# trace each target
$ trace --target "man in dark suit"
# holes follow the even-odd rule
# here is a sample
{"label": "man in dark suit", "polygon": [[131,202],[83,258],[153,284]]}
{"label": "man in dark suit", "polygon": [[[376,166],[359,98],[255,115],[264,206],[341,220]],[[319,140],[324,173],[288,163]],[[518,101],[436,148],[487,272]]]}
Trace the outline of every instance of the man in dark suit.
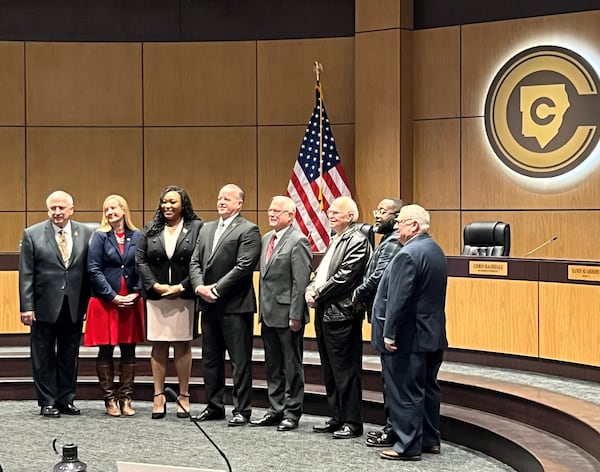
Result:
{"label": "man in dark suit", "polygon": [[244,192],[237,185],[227,184],[219,192],[217,204],[219,219],[207,223],[201,228],[190,264],[190,278],[196,294],[200,297],[202,309],[201,321],[203,369],[207,399],[207,406],[197,418],[201,421],[224,418],[225,371],[224,366],[225,350],[229,353],[233,368],[233,416],[228,423],[229,426],[242,426],[248,422],[251,414],[251,389],[252,385],[251,365],[253,334],[253,319],[256,312],[256,300],[253,285],[253,272],[260,256],[261,240],[258,226],[242,217],[239,213],[244,203]]}
{"label": "man in dark suit", "polygon": [[73,405],[76,391],[78,356],[83,320],[89,298],[89,283],[87,271],[87,253],[92,230],[86,226],[71,220],[74,209],[72,196],[62,191],[55,191],[46,199],[49,221],[39,223],[25,229],[21,243],[19,270],[19,286],[21,321],[24,325],[31,326],[31,356],[34,382],[41,414],[47,417],[57,417],[61,414],[80,415],[80,410]]}
{"label": "man in dark suit", "polygon": [[[366,309],[369,322],[371,321],[372,309],[375,295],[384,271],[402,246],[399,241],[395,232],[396,218],[404,204],[401,199],[393,198],[384,198],[373,212],[375,219],[374,232],[383,236],[368,263],[362,283],[356,289],[353,296],[354,306],[358,309],[362,308]],[[389,411],[385,398],[385,387],[384,389],[384,411],[386,419],[386,423],[383,430],[372,430],[367,433],[366,440],[367,446],[378,447],[392,446],[395,441],[389,417]]]}
{"label": "man in dark suit", "polygon": [[372,344],[382,355],[386,394],[391,422],[396,440],[392,449],[383,450],[380,454],[383,459],[416,461],[421,459],[421,453],[440,453],[440,389],[436,378],[442,362],[444,350],[447,346],[445,307],[447,280],[447,262],[443,251],[429,236],[430,217],[428,212],[418,205],[407,205],[402,208],[397,218],[399,239],[403,246],[384,273],[375,298],[372,321]]}
{"label": "man in dark suit", "polygon": [[272,199],[268,212],[269,224],[272,230],[263,236],[260,264],[259,316],[261,324],[261,334],[264,346],[268,394],[271,406],[263,418],[250,422],[255,426],[277,426],[277,431],[286,431],[296,429],[303,410],[304,382],[303,355],[303,337],[305,324],[309,322],[309,314],[304,298],[304,291],[309,282],[311,272],[312,254],[308,239],[298,230],[292,226],[296,213],[296,206],[291,198],[284,196],[277,196]]}
{"label": "man in dark suit", "polygon": [[361,283],[365,269],[372,251],[370,242],[355,223],[359,215],[357,205],[350,197],[344,196],[335,199],[328,210],[328,217],[331,228],[335,234],[317,270],[314,278],[305,291],[305,298],[309,307],[315,308],[315,330],[328,402],[333,414],[325,424],[313,426],[313,431],[319,433],[331,433],[334,439],[347,439],[361,436],[363,432],[361,370],[362,364],[362,323],[365,311],[355,309],[352,302],[352,295],[356,287]]}

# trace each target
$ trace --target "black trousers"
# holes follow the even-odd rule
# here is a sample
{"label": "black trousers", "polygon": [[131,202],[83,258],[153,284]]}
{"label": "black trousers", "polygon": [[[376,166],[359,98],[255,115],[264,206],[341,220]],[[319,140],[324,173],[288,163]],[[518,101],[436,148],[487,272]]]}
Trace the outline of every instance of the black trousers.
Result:
{"label": "black trousers", "polygon": [[68,300],[65,296],[59,317],[55,323],[34,321],[31,328],[31,354],[33,377],[39,406],[71,403],[75,400],[77,380],[78,358],[82,328],[82,322],[73,323],[70,316]]}
{"label": "black trousers", "polygon": [[228,352],[233,368],[233,414],[239,413],[248,418],[251,414],[252,363],[253,319],[254,313],[222,313],[214,310],[203,312],[201,317],[203,374],[205,382],[207,401],[207,408],[212,411],[219,412],[224,410],[225,376],[225,352]]}
{"label": "black trousers", "polygon": [[304,327],[296,332],[288,328],[269,327],[263,322],[261,326],[261,334],[263,341],[265,353],[265,361],[269,401],[271,405],[270,412],[276,415],[296,420],[300,420],[303,410],[304,384],[305,384],[303,362],[303,341]]}
{"label": "black trousers", "polygon": [[347,423],[356,427],[362,427],[362,393],[361,376],[362,354],[362,318],[339,322],[323,322],[322,316],[317,315],[315,321],[315,328],[323,375],[329,405],[333,412],[332,421],[339,424]]}

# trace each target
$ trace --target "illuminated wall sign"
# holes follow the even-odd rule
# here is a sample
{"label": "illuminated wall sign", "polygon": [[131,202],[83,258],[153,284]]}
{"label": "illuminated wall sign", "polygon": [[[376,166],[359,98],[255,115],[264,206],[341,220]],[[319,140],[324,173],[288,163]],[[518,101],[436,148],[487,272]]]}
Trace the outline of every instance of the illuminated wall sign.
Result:
{"label": "illuminated wall sign", "polygon": [[600,81],[594,69],[583,57],[568,49],[556,46],[539,46],[522,51],[507,61],[496,75],[488,91],[485,106],[485,123],[487,135],[492,148],[503,164],[521,175],[536,178],[548,178],[563,175],[581,165],[590,155],[598,143],[600,136]]}

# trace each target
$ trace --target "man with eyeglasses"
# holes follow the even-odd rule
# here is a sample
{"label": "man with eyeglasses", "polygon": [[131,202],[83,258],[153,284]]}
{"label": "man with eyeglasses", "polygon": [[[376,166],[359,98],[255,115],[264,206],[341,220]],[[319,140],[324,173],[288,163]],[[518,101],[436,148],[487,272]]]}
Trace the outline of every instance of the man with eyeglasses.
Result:
{"label": "man with eyeglasses", "polygon": [[392,448],[381,451],[380,456],[385,460],[421,461],[421,453],[440,454],[440,390],[437,377],[443,358],[444,349],[448,346],[446,331],[445,305],[447,282],[447,260],[441,248],[429,235],[430,219],[429,213],[419,205],[407,205],[402,208],[397,218],[399,241],[404,245],[384,272],[377,291],[373,307],[372,328],[372,346],[382,354],[382,364],[390,418],[396,441]]}
{"label": "man with eyeglasses", "polygon": [[[372,211],[375,218],[374,232],[383,235],[368,264],[361,284],[355,290],[353,296],[354,307],[366,309],[369,322],[371,322],[371,313],[376,292],[382,276],[385,269],[402,246],[395,233],[396,217],[404,204],[402,200],[397,198],[385,198],[378,205],[377,209]],[[381,430],[372,430],[367,433],[366,445],[372,447],[388,447],[393,445],[395,439],[389,418],[389,413],[385,398],[385,388],[383,388],[384,396],[384,411],[386,419],[385,427]]]}
{"label": "man with eyeglasses", "polygon": [[365,311],[355,309],[352,300],[352,295],[356,287],[361,283],[364,271],[371,254],[371,245],[366,235],[361,232],[355,222],[359,216],[357,204],[349,197],[344,196],[334,200],[328,211],[328,217],[331,228],[335,233],[312,281],[305,291],[305,298],[309,307],[315,308],[315,330],[328,402],[333,411],[333,417],[323,425],[313,425],[313,431],[319,433],[331,433],[335,439],[346,439],[363,435],[361,370],[362,360],[362,322]]}
{"label": "man with eyeglasses", "polygon": [[284,196],[274,196],[268,210],[269,226],[273,229],[263,236],[260,260],[259,309],[259,318],[265,354],[266,374],[270,407],[261,419],[250,421],[252,426],[277,426],[277,431],[289,431],[297,428],[303,409],[304,386],[303,351],[303,337],[305,324],[309,322],[309,315],[303,293],[311,278],[312,254],[309,241],[301,232],[292,226],[296,213],[296,206],[291,198]]}

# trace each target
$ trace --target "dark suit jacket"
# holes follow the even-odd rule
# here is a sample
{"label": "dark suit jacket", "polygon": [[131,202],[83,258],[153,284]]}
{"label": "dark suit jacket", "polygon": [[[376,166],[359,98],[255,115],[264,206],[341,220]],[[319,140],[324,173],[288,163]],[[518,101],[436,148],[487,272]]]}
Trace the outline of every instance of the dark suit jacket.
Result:
{"label": "dark suit jacket", "polygon": [[135,269],[135,258],[136,246],[141,232],[127,229],[125,233],[124,251],[122,255],[114,231],[96,231],[93,235],[89,248],[88,257],[88,267],[90,278],[92,295],[103,299],[110,302],[120,290],[123,276],[127,282],[128,293],[141,292],[141,287],[138,275]]}
{"label": "dark suit jacket", "polygon": [[71,219],[71,233],[73,245],[68,268],[64,265],[58,245],[56,241],[54,227],[50,221],[41,222],[25,229],[22,238],[19,265],[19,277],[20,311],[34,311],[37,321],[53,323],[59,318],[64,296],[68,296],[71,320],[75,323],[82,321],[87,308],[89,297],[89,281],[87,269],[88,244],[92,234],[92,229]]}
{"label": "dark suit jacket", "polygon": [[373,253],[365,271],[362,283],[357,288],[355,292],[355,296],[363,305],[367,311],[369,321],[370,321],[375,295],[382,276],[385,270],[402,246],[397,237],[397,231],[385,235]]}
{"label": "dark suit jacket", "polygon": [[194,289],[200,285],[209,285],[215,282],[219,298],[215,304],[201,303],[202,308],[206,311],[216,309],[222,310],[226,313],[243,313],[256,312],[256,301],[253,283],[253,272],[256,267],[260,254],[261,242],[259,227],[238,214],[222,235],[213,253],[212,249],[214,236],[218,224],[218,220],[206,223],[200,231],[190,265],[190,274],[192,285]]}
{"label": "dark suit jacket", "polygon": [[160,295],[152,288],[155,283],[174,285],[182,284],[184,288],[181,298],[186,299],[192,299],[196,298],[189,276],[189,264],[199,232],[203,224],[199,219],[185,222],[176,244],[175,250],[171,259],[168,258],[166,253],[163,232],[148,237],[148,231],[152,226],[153,222],[148,223],[140,235],[136,251],[136,268],[142,283],[147,298],[153,300],[161,299]]}
{"label": "dark suit jacket", "polygon": [[268,263],[265,262],[268,245],[274,231],[270,231],[263,237],[260,263],[259,310],[259,319],[269,327],[282,328],[288,328],[290,319],[301,320],[305,323],[309,323],[309,315],[304,296],[304,291],[310,280],[312,255],[309,241],[302,233],[292,226],[284,232],[277,244]]}
{"label": "dark suit jacket", "polygon": [[384,273],[375,298],[372,322],[372,345],[380,352],[389,354],[384,345],[384,337],[394,339],[398,353],[424,352],[434,352],[447,347],[445,307],[447,280],[447,262],[444,253],[428,234],[421,234],[414,237],[400,250]]}

